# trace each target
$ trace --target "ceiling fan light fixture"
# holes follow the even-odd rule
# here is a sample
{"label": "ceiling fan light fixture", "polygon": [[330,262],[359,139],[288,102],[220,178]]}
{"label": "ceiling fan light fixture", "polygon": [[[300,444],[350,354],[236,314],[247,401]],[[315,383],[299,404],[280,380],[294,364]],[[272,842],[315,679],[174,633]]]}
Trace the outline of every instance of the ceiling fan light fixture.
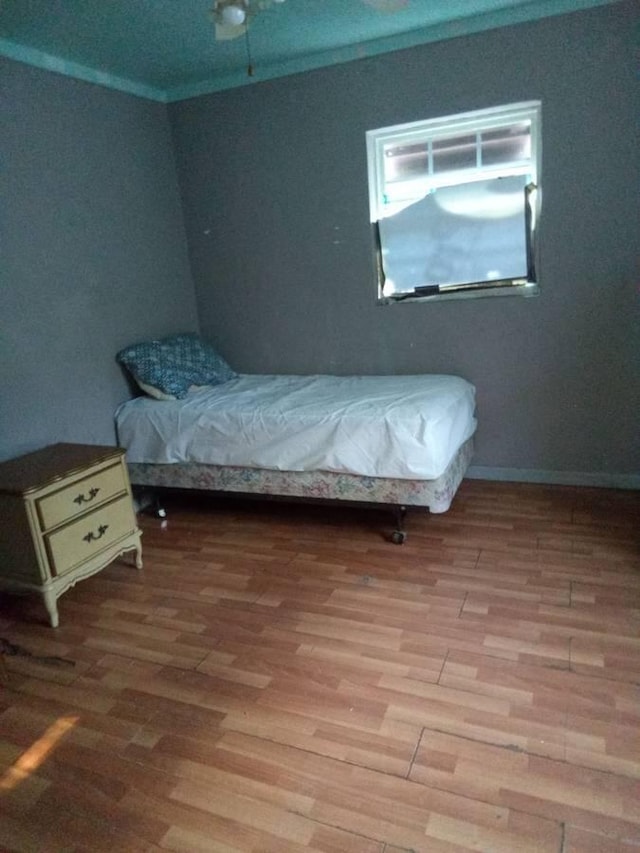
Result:
{"label": "ceiling fan light fixture", "polygon": [[225,39],[237,37],[244,33],[251,20],[259,13],[267,9],[273,4],[282,4],[286,0],[215,0],[211,13],[211,17],[216,26],[217,39]]}
{"label": "ceiling fan light fixture", "polygon": [[232,3],[232,4],[222,6],[220,13],[221,22],[229,26],[240,26],[246,21],[246,10],[239,4]]}

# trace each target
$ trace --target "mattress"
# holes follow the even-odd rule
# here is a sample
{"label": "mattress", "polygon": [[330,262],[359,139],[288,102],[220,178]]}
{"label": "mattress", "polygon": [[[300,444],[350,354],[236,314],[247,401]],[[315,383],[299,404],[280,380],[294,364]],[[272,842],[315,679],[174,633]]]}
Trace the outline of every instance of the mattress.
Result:
{"label": "mattress", "polygon": [[143,396],[122,404],[116,414],[119,444],[127,450],[127,462],[160,464],[195,463],[288,471],[322,471],[401,479],[434,479],[441,475],[462,444],[476,431],[474,387],[461,377],[438,375],[391,376],[328,376],[242,375],[217,387],[196,390],[182,400],[160,401]]}

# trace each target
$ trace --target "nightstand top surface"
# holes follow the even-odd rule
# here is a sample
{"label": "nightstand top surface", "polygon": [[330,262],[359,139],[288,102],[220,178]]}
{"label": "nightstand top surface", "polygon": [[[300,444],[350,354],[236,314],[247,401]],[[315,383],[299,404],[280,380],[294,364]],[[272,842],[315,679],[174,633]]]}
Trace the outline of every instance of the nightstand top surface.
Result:
{"label": "nightstand top surface", "polygon": [[0,493],[23,494],[43,487],[49,484],[112,458],[117,459],[126,452],[121,448],[110,446],[58,443],[40,449],[22,456],[0,463]]}

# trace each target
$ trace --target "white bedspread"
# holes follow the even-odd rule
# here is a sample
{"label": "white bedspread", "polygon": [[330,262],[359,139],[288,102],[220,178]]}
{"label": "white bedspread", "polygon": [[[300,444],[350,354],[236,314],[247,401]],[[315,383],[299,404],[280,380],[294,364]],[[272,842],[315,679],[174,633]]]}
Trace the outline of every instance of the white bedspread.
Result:
{"label": "white bedspread", "polygon": [[183,401],[159,401],[143,396],[122,404],[116,414],[120,445],[127,449],[127,461],[138,463],[180,463],[189,462],[293,471],[320,470],[399,479],[432,479],[440,476],[461,445],[476,431],[474,386],[460,377],[437,375],[399,376],[295,376],[243,375],[222,385],[193,392]]}

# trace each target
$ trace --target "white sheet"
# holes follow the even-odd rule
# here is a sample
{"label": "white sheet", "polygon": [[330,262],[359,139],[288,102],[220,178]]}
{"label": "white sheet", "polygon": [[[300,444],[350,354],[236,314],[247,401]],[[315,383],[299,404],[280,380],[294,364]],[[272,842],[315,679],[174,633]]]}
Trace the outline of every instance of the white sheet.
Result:
{"label": "white sheet", "polygon": [[475,432],[475,388],[461,377],[437,375],[403,376],[293,376],[243,375],[220,386],[200,390],[179,401],[157,401],[144,396],[124,403],[116,413],[119,441],[127,451],[127,460],[136,463],[178,463],[189,462],[290,471],[318,470],[403,479],[432,479],[440,476],[460,446]]}

